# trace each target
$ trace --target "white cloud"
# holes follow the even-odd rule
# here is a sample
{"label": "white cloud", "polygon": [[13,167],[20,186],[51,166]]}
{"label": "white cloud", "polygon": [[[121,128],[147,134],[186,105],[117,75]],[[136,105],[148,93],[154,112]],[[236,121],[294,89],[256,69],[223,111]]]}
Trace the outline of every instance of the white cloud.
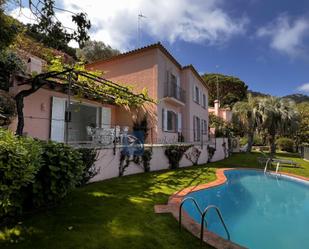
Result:
{"label": "white cloud", "polygon": [[32,24],[36,22],[36,17],[31,13],[30,9],[26,7],[21,7],[23,8],[19,8],[13,9],[13,10],[9,12],[9,14],[23,23],[30,23]]}
{"label": "white cloud", "polygon": [[280,15],[275,21],[264,27],[260,28],[257,32],[258,37],[270,37],[270,47],[274,49],[291,57],[296,57],[302,55],[304,49],[304,39],[308,33],[309,29],[309,20],[304,18],[298,18],[293,21],[286,15]]}
{"label": "white cloud", "polygon": [[306,83],[302,85],[297,88],[298,91],[305,92],[309,93],[309,83]]}
{"label": "white cloud", "polygon": [[[93,0],[87,2],[83,0],[63,0],[61,3],[65,9],[87,12],[93,26],[91,33],[91,39],[101,40],[119,49],[124,50],[134,47],[137,42],[137,16],[140,12],[147,17],[142,20],[142,30],[144,35],[151,36],[153,40],[167,41],[172,43],[178,40],[189,42],[209,44],[220,44],[229,40],[232,36],[244,33],[249,19],[243,17],[234,19],[222,9],[223,0],[197,0],[193,1],[187,0],[158,0],[154,1],[134,0]],[[70,18],[64,13],[60,13],[59,19],[69,26],[71,22]]]}

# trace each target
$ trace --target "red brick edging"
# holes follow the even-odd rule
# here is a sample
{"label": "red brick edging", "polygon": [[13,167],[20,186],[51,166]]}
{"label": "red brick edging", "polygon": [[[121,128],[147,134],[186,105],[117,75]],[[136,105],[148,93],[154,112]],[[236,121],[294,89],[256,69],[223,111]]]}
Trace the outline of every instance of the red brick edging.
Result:
{"label": "red brick edging", "polygon": [[[242,168],[224,168],[216,170],[216,180],[211,182],[195,186],[192,186],[178,191],[172,195],[170,197],[167,205],[154,205],[155,213],[171,213],[179,222],[179,209],[181,202],[185,196],[192,192],[214,187],[219,186],[225,183],[227,179],[224,173],[227,170],[260,170],[262,169]],[[204,242],[218,249],[227,249],[225,248],[234,249],[241,249],[246,248],[227,240],[210,231],[205,228],[204,235]],[[200,236],[200,225],[195,221],[183,210],[182,225],[195,236],[199,238]],[[302,180],[309,181],[309,178],[304,177],[289,173],[280,172],[280,174],[296,178]]]}

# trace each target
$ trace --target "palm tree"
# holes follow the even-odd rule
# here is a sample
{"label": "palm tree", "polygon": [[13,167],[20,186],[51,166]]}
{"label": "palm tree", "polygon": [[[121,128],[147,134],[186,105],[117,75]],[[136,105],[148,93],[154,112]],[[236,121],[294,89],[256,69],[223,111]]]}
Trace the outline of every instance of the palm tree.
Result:
{"label": "palm tree", "polygon": [[299,116],[294,102],[290,100],[286,99],[282,99],[274,97],[267,97],[260,100],[258,107],[256,111],[257,123],[257,127],[259,131],[267,132],[271,155],[272,156],[275,154],[276,150],[275,144],[277,135],[290,135],[294,134],[297,130],[299,122]]}
{"label": "palm tree", "polygon": [[243,129],[244,131],[247,135],[248,139],[248,143],[247,152],[251,152],[253,143],[254,135],[254,133],[257,127],[257,118],[256,114],[258,106],[259,100],[260,99],[256,97],[252,97],[249,93],[247,101],[245,101],[237,102],[233,107],[233,116],[234,122],[236,121]]}

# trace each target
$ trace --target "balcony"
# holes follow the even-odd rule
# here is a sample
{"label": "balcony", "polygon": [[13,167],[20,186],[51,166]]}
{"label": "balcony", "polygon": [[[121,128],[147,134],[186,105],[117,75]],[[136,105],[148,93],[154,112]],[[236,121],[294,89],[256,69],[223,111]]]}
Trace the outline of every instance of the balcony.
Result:
{"label": "balcony", "polygon": [[165,83],[164,92],[164,97],[165,99],[178,104],[183,105],[184,105],[186,96],[185,97],[186,92],[174,82],[172,81]]}

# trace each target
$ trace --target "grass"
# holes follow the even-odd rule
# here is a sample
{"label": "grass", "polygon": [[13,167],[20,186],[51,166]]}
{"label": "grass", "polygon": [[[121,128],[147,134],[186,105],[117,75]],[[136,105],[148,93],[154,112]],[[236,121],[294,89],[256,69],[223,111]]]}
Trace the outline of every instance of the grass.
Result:
{"label": "grass", "polygon": [[[247,154],[235,154],[227,160],[205,165],[170,171],[155,172],[117,178],[87,185],[74,191],[57,207],[51,210],[43,211],[28,217],[24,217],[22,221],[14,226],[0,229],[0,248],[5,249],[17,248],[30,249],[48,249],[52,248],[63,249],[122,249],[126,248],[143,249],[153,249],[157,248],[168,249],[176,248],[183,249],[199,248],[199,240],[185,231],[179,232],[176,220],[169,214],[158,215],[154,213],[154,205],[166,203],[171,193],[186,187],[215,180],[215,169],[222,167],[258,167],[257,158],[261,154],[257,153]],[[280,153],[278,157],[293,159],[301,166],[297,169],[286,167],[281,170],[309,177],[309,163],[292,154]]]}

